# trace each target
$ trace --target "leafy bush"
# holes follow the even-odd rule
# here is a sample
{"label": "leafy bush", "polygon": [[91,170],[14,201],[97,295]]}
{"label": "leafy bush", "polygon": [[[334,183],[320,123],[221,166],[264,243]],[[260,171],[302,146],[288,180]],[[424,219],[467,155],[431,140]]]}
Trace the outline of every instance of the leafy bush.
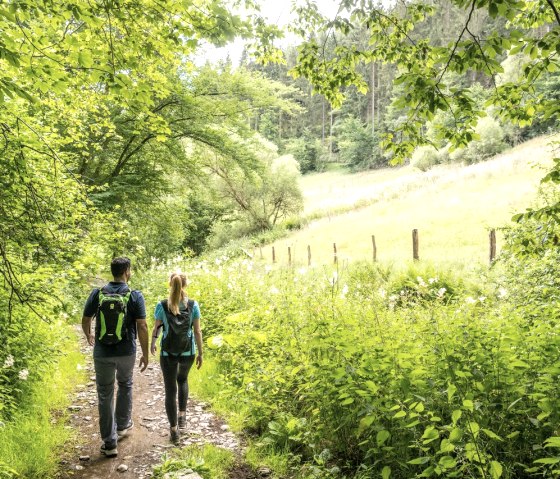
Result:
{"label": "leafy bush", "polygon": [[498,121],[490,117],[480,118],[476,128],[476,132],[478,139],[470,142],[467,148],[456,150],[449,155],[452,162],[463,162],[467,164],[471,164],[476,163],[493,156],[503,151],[506,147],[504,140],[504,132]]}
{"label": "leafy bush", "polygon": [[313,137],[307,135],[300,138],[295,138],[290,140],[286,147],[286,151],[291,154],[296,159],[300,166],[300,170],[302,174],[321,171],[324,169],[325,149],[320,140],[318,140]]}
{"label": "leafy bush", "polygon": [[372,169],[386,166],[387,163],[379,146],[379,139],[376,134],[372,134],[371,130],[356,118],[346,117],[339,123],[335,127],[339,151],[339,156],[342,162],[346,164],[355,171]]}
{"label": "leafy bush", "polygon": [[[334,271],[330,268],[275,270],[247,260],[232,262],[199,263],[190,267],[193,293],[201,299],[205,320],[205,338],[221,375],[220,400],[246,412],[245,428],[261,437],[266,445],[290,450],[293,457],[308,465],[304,468],[321,477],[380,477],[408,478],[417,476],[517,478],[538,470],[545,477],[554,477],[548,465],[555,461],[555,426],[560,418],[560,386],[555,379],[557,372],[556,316],[543,317],[538,306],[532,308],[534,319],[529,321],[525,310],[516,307],[513,294],[525,297],[523,288],[506,293],[491,284],[469,281],[450,272],[415,266],[402,272],[365,263]],[[548,270],[552,278],[558,258],[550,258]],[[539,281],[534,273],[535,289]]]}
{"label": "leafy bush", "polygon": [[437,150],[432,146],[423,146],[416,149],[412,157],[410,162],[412,166],[419,169],[424,172],[428,170],[434,166],[440,163],[440,157]]}

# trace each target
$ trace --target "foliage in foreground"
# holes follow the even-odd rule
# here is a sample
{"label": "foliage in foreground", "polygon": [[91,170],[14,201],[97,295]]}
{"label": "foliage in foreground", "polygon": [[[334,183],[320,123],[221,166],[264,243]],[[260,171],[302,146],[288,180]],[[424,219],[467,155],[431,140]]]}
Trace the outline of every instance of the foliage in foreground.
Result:
{"label": "foliage in foreground", "polygon": [[162,463],[153,469],[154,474],[153,478],[171,478],[184,475],[188,470],[196,472],[206,479],[227,479],[227,471],[234,465],[234,457],[232,452],[207,444],[203,446],[192,445],[179,449],[174,449],[168,454],[164,458]]}
{"label": "foliage in foreground", "polygon": [[[554,464],[558,463],[558,413],[557,318],[537,307],[529,311],[519,308],[513,297],[519,287],[525,298],[542,294],[521,276],[506,276],[510,290],[485,280],[473,284],[448,272],[437,272],[426,266],[398,272],[371,265],[356,265],[342,272],[326,269],[272,271],[247,261],[222,263],[219,258],[212,264],[201,262],[192,273],[191,294],[201,300],[209,348],[213,348],[221,378],[220,401],[233,403],[244,412],[246,430],[258,436],[262,446],[289,452],[304,477],[477,477],[500,478],[526,477],[533,472],[554,478]],[[550,268],[559,259],[556,255],[546,267]]]}
{"label": "foliage in foreground", "polygon": [[[83,379],[79,362],[83,356],[76,350],[76,342],[74,334],[67,335],[63,332],[64,338],[53,339],[53,335],[45,334],[41,336],[43,341],[54,343],[65,351],[65,355],[56,357],[56,361],[52,359],[43,364],[38,363],[28,364],[29,378],[23,379],[25,375],[21,375],[13,396],[17,399],[17,409],[10,401],[5,404],[4,417],[9,410],[9,421],[0,422],[0,431],[2,439],[0,443],[0,478],[5,479],[16,477],[32,479],[37,478],[54,477],[59,467],[61,457],[60,448],[70,439],[72,432],[65,427],[66,415],[62,410],[69,401],[68,394],[76,383]],[[17,370],[19,361],[15,360],[10,368],[0,365],[0,374],[10,374],[12,368]],[[59,334],[68,327],[59,322],[58,327]]]}

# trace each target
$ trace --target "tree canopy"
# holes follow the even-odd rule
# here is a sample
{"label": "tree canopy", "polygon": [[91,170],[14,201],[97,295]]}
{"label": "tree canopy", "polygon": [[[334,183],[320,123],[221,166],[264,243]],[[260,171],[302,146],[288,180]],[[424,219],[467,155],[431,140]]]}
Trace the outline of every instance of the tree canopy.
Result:
{"label": "tree canopy", "polygon": [[[416,146],[428,142],[422,134],[422,126],[440,111],[449,111],[454,121],[438,130],[438,137],[448,140],[454,148],[465,145],[474,139],[476,122],[486,113],[477,104],[467,86],[456,85],[452,75],[473,72],[486,76],[489,80],[491,89],[487,104],[495,107],[500,116],[521,125],[529,124],[536,117],[548,118],[558,116],[560,109],[559,103],[536,92],[535,83],[543,73],[557,71],[560,59],[560,16],[558,8],[552,0],[543,0],[528,2],[513,0],[451,0],[452,5],[464,10],[465,16],[456,36],[446,44],[436,42],[421,34],[421,26],[426,18],[437,13],[437,2],[400,2],[391,8],[382,8],[372,2],[341,1],[339,15],[333,20],[324,19],[312,2],[299,10],[301,23],[298,29],[302,34],[319,31],[331,35],[349,36],[355,31],[364,32],[368,39],[367,46],[356,42],[340,43],[326,56],[324,46],[316,35],[308,36],[300,48],[298,62],[292,72],[308,79],[315,89],[335,105],[342,104],[344,87],[353,85],[365,93],[368,84],[359,70],[361,65],[375,62],[395,64],[397,68],[395,83],[402,90],[394,105],[408,108],[407,119],[386,137],[385,146],[390,149],[398,162],[409,157]],[[503,72],[502,61],[505,57],[522,51],[527,56],[520,66],[524,75],[517,81],[497,82],[497,76]],[[474,18],[479,10],[487,10],[491,18],[502,19],[505,27],[482,37],[473,28]]]}

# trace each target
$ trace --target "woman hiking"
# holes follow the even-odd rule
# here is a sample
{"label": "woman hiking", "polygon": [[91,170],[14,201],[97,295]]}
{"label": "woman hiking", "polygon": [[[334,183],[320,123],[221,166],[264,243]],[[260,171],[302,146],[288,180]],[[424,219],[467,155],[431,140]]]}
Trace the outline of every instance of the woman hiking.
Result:
{"label": "woman hiking", "polygon": [[179,429],[186,428],[186,409],[188,397],[188,375],[196,357],[196,365],[198,370],[202,365],[203,359],[202,336],[200,325],[200,310],[197,302],[188,298],[185,289],[187,285],[186,274],[172,273],[169,282],[170,289],[168,299],[160,301],[155,308],[155,324],[152,334],[151,353],[155,354],[159,330],[163,327],[163,332],[161,344],[160,363],[164,381],[165,391],[165,407],[170,426],[170,440],[176,444],[180,438]]}

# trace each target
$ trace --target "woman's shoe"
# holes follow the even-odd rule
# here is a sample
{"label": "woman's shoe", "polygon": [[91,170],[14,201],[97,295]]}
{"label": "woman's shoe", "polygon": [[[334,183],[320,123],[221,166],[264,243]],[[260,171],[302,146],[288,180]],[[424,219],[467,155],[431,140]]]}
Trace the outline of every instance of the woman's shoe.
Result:
{"label": "woman's shoe", "polygon": [[179,416],[178,419],[178,428],[181,429],[185,429],[187,425],[186,422],[186,416]]}
{"label": "woman's shoe", "polygon": [[178,430],[179,429],[170,429],[170,439],[172,443],[177,444],[179,443],[180,439],[180,434]]}

